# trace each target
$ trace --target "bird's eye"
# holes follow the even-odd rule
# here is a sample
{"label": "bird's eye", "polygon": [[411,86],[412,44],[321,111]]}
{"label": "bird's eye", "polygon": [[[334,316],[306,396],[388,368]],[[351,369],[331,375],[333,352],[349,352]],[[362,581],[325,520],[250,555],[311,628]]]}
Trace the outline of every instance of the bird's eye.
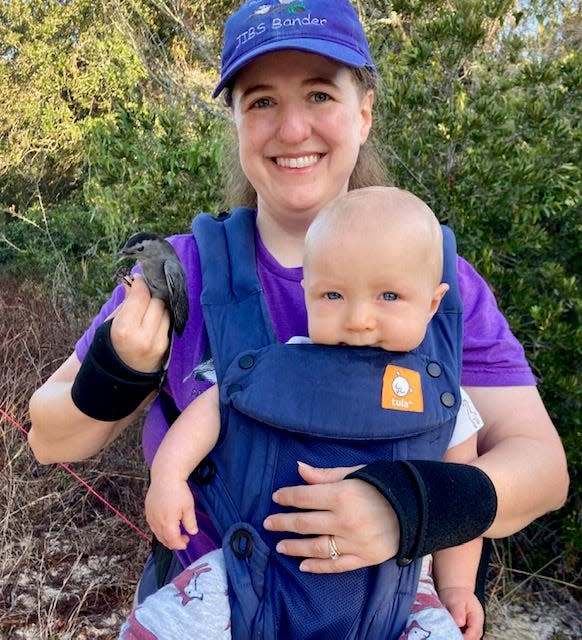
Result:
{"label": "bird's eye", "polygon": [[144,247],[142,246],[138,246],[137,249],[138,252],[142,252],[144,249]]}

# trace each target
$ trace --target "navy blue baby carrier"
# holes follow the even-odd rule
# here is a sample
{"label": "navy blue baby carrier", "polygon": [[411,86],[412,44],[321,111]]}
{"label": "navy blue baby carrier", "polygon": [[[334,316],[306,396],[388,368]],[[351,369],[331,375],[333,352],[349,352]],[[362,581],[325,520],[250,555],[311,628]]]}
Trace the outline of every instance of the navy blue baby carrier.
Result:
{"label": "navy blue baby carrier", "polygon": [[[299,559],[276,553],[275,544],[286,535],[265,531],[261,523],[268,514],[282,510],[271,501],[272,492],[279,487],[303,483],[297,471],[297,460],[319,467],[355,465],[381,459],[440,459],[446,450],[460,403],[459,392],[462,314],[456,282],[455,241],[451,230],[444,228],[445,262],[443,278],[450,286],[422,344],[412,353],[390,353],[377,348],[278,344],[273,332],[256,269],[254,210],[239,209],[221,220],[202,213],[194,219],[193,229],[200,253],[203,278],[201,302],[220,389],[221,433],[216,447],[191,476],[196,494],[222,537],[229,582],[233,639],[397,639],[402,631],[416,594],[420,568],[419,560],[402,569],[393,559],[375,567],[338,574],[316,575],[298,571]],[[406,410],[412,401],[417,410]],[[420,413],[419,397],[425,407]]]}

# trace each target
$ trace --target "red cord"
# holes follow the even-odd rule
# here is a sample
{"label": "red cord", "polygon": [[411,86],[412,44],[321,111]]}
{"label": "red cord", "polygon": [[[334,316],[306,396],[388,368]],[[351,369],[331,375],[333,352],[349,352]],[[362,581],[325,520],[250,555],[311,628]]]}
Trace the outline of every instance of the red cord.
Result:
{"label": "red cord", "polygon": [[[84,487],[107,507],[129,526],[141,537],[151,544],[152,539],[127,517],[117,509],[94,489],[74,471],[67,465],[63,463],[56,463],[58,464],[81,483]],[[11,424],[20,430],[24,435],[28,435],[26,430],[23,425],[19,423],[0,407],[0,416],[2,416]]]}

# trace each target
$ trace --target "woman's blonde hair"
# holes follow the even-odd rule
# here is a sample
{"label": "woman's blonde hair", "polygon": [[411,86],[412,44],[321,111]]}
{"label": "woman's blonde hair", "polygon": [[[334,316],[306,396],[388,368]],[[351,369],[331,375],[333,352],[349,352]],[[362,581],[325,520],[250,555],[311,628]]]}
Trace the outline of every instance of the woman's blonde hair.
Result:
{"label": "woman's blonde hair", "polygon": [[[236,136],[233,128],[231,129],[233,152],[226,155],[224,177],[224,206],[229,209],[235,206],[257,207],[257,195],[255,190],[244,173],[240,164]],[[349,180],[348,189],[352,190],[372,186],[387,186],[391,184],[386,168],[381,159],[371,131],[366,142],[361,146],[356,163]],[[367,90],[376,90],[377,76],[374,70],[368,67],[350,69],[356,84],[362,96]],[[232,85],[224,89],[224,102],[230,109],[232,106]]]}

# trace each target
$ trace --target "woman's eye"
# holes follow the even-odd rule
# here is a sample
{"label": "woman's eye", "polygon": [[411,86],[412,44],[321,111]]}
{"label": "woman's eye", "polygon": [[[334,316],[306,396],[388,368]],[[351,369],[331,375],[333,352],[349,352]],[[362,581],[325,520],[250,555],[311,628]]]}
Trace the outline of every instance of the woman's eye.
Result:
{"label": "woman's eye", "polygon": [[329,291],[331,292],[325,292],[323,297],[329,300],[337,300],[342,299],[342,297],[340,293],[333,291]]}
{"label": "woman's eye", "polygon": [[392,292],[383,292],[382,295],[382,299],[386,301],[392,301],[397,300],[398,297],[396,293]]}
{"label": "woman's eye", "polygon": [[251,103],[251,108],[258,109],[264,108],[270,105],[271,103],[270,99],[268,98],[260,98]]}
{"label": "woman's eye", "polygon": [[330,100],[330,96],[326,93],[322,92],[317,92],[312,95],[312,100],[317,103],[322,103],[327,101]]}

